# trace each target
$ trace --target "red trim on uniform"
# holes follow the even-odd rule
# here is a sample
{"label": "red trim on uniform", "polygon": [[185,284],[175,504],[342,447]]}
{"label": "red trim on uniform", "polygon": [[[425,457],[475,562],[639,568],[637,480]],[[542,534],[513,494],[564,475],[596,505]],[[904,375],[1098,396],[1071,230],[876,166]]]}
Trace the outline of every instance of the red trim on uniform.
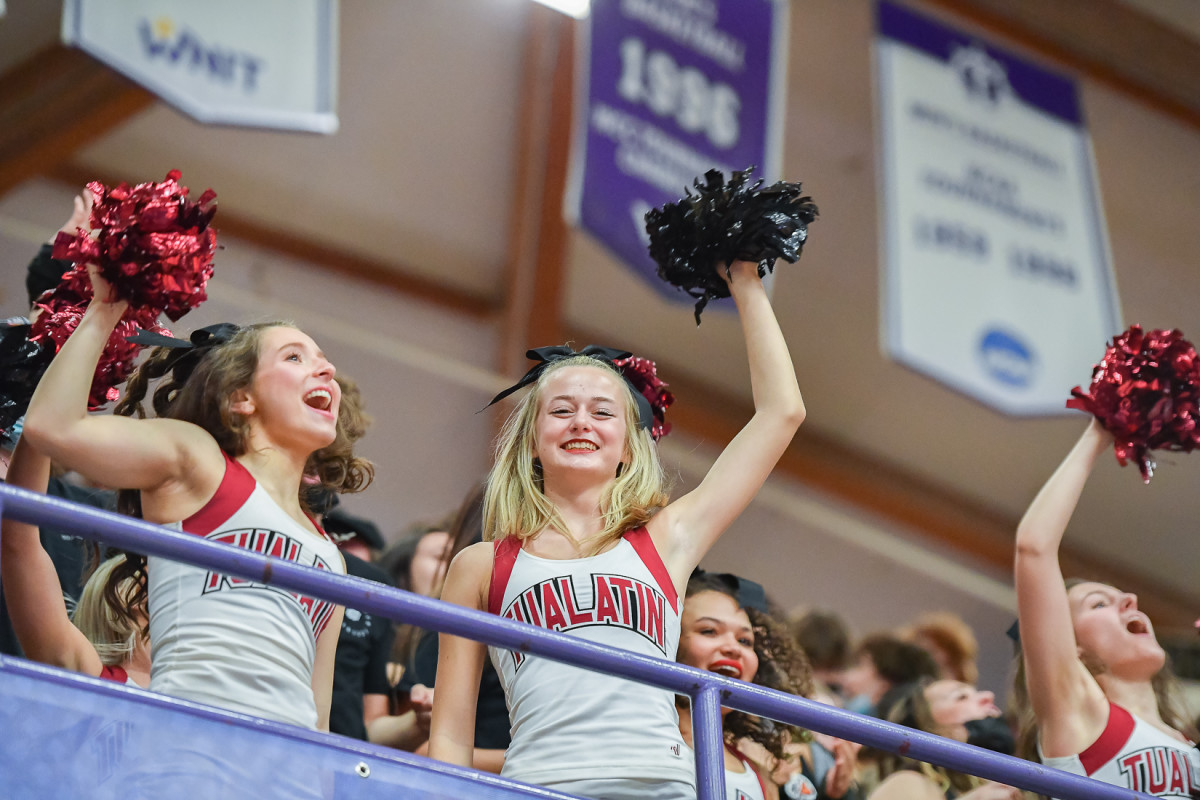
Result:
{"label": "red trim on uniform", "polygon": [[494,559],[490,581],[488,607],[489,612],[495,615],[501,615],[503,598],[518,555],[521,549],[521,540],[514,536],[507,536],[493,542],[494,548]]}
{"label": "red trim on uniform", "polygon": [[755,766],[735,746],[730,743],[726,742],[725,747],[729,749],[742,763],[744,768],[752,772],[755,776],[759,784],[764,798],[768,797],[767,787],[764,779]]}
{"label": "red trim on uniform", "polygon": [[646,528],[643,526],[627,532],[623,536],[633,547],[658,584],[675,612],[680,614],[679,601],[675,587],[651,537]]}
{"label": "red trim on uniform", "polygon": [[256,482],[246,468],[223,452],[225,462],[225,470],[220,484],[213,496],[200,510],[182,522],[182,531],[206,537],[232,516],[243,505],[253,492]]}
{"label": "red trim on uniform", "polygon": [[118,665],[104,665],[99,676],[102,680],[107,680],[123,684],[128,682],[128,675],[125,669]]}
{"label": "red trim on uniform", "polygon": [[1091,775],[1106,763],[1115,758],[1131,737],[1136,723],[1130,712],[1119,706],[1110,702],[1109,707],[1109,715],[1106,725],[1099,738],[1078,755],[1086,774]]}

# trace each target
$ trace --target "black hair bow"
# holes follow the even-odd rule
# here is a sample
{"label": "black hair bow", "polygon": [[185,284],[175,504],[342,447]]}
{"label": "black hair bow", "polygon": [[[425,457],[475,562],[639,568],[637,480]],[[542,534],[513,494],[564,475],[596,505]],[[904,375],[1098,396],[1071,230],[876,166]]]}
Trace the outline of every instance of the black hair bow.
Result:
{"label": "black hair bow", "polygon": [[193,331],[187,340],[174,338],[143,329],[125,340],[131,343],[143,346],[163,347],[180,351],[168,358],[168,367],[179,384],[185,383],[200,360],[211,348],[225,344],[233,338],[241,328],[233,323],[216,323]]}
{"label": "black hair bow", "polygon": [[649,431],[654,423],[653,411],[649,401],[614,362],[632,356],[632,352],[590,344],[578,352],[565,345],[557,345],[527,350],[526,357],[536,362],[517,383],[496,395],[485,408],[494,404],[525,387],[537,381],[549,365],[555,362],[578,356],[586,356],[607,364],[612,367],[620,374],[630,389],[638,409],[640,426]]}
{"label": "black hair bow", "polygon": [[752,608],[764,614],[770,614],[764,587],[758,583],[731,573],[712,573],[697,567],[693,571],[691,578],[714,578],[726,584],[732,588],[736,596],[736,600],[741,608]]}

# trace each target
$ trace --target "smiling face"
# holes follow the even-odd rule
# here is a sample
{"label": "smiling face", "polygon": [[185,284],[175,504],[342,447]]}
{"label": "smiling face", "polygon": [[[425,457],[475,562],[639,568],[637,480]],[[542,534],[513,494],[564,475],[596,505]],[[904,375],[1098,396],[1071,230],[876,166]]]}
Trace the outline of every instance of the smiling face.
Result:
{"label": "smiling face", "polygon": [[949,727],[959,726],[971,721],[1002,716],[1002,711],[995,703],[995,697],[992,692],[979,690],[969,684],[952,680],[940,680],[929,685],[925,690],[925,697],[929,704],[933,721],[940,726]]}
{"label": "smiling face", "polygon": [[605,482],[616,475],[618,465],[626,458],[627,406],[628,391],[616,376],[599,367],[567,366],[548,375],[540,387],[535,422],[535,455],[540,460],[544,476],[550,480],[565,474],[583,474]]}
{"label": "smiling face", "polygon": [[334,378],[335,369],[310,337],[295,328],[278,326],[264,329],[260,334],[258,362],[250,388],[236,392],[232,410],[255,420],[260,431],[277,445],[297,448],[308,453],[329,445],[336,437],[341,391]]}
{"label": "smiling face", "polygon": [[731,596],[712,590],[699,592],[686,598],[681,621],[681,634],[677,660],[683,664],[752,683],[758,671],[759,660],[754,648],[754,631],[747,615]]}
{"label": "smiling face", "polygon": [[1137,597],[1102,583],[1083,582],[1067,590],[1077,645],[1084,651],[1100,660],[1110,672],[1125,678],[1147,680],[1160,670],[1165,662],[1165,654],[1155,637],[1149,618],[1137,609]]}

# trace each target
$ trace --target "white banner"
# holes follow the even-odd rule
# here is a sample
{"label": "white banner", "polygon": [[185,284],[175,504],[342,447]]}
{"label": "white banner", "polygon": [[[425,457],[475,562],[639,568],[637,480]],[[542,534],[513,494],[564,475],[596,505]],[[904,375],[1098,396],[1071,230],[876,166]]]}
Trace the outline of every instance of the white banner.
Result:
{"label": "white banner", "polygon": [[1004,412],[1017,415],[1062,414],[1072,386],[1086,383],[1107,339],[1123,330],[1098,194],[1090,143],[1074,83],[886,1],[880,3],[876,54],[882,176],[881,208],[884,279],[884,349],[895,359]]}
{"label": "white banner", "polygon": [[229,124],[333,133],[337,130],[336,102],[338,25],[337,0],[210,0],[200,3],[184,0],[65,0],[61,35],[65,43],[78,47],[147,88],[200,122]]}

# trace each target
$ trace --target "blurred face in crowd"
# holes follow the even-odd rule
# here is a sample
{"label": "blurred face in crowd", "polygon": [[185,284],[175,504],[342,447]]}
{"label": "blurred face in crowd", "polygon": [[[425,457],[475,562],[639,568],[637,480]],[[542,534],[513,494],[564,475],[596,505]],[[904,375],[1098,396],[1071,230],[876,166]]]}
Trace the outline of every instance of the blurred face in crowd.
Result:
{"label": "blurred face in crowd", "polygon": [[442,531],[434,531],[424,535],[418,544],[410,565],[411,591],[421,595],[431,597],[437,594],[447,566],[445,558],[447,549],[450,545],[450,533]]}
{"label": "blurred face in crowd", "polygon": [[864,652],[857,659],[842,675],[842,688],[844,695],[848,698],[864,698],[872,704],[877,703],[891,685],[879,672],[869,654]]}
{"label": "blurred face in crowd", "polygon": [[941,726],[952,727],[963,725],[969,721],[1001,716],[1001,710],[995,703],[994,692],[982,691],[971,685],[953,680],[940,680],[929,685],[925,690],[925,696],[929,704],[934,722]]}

